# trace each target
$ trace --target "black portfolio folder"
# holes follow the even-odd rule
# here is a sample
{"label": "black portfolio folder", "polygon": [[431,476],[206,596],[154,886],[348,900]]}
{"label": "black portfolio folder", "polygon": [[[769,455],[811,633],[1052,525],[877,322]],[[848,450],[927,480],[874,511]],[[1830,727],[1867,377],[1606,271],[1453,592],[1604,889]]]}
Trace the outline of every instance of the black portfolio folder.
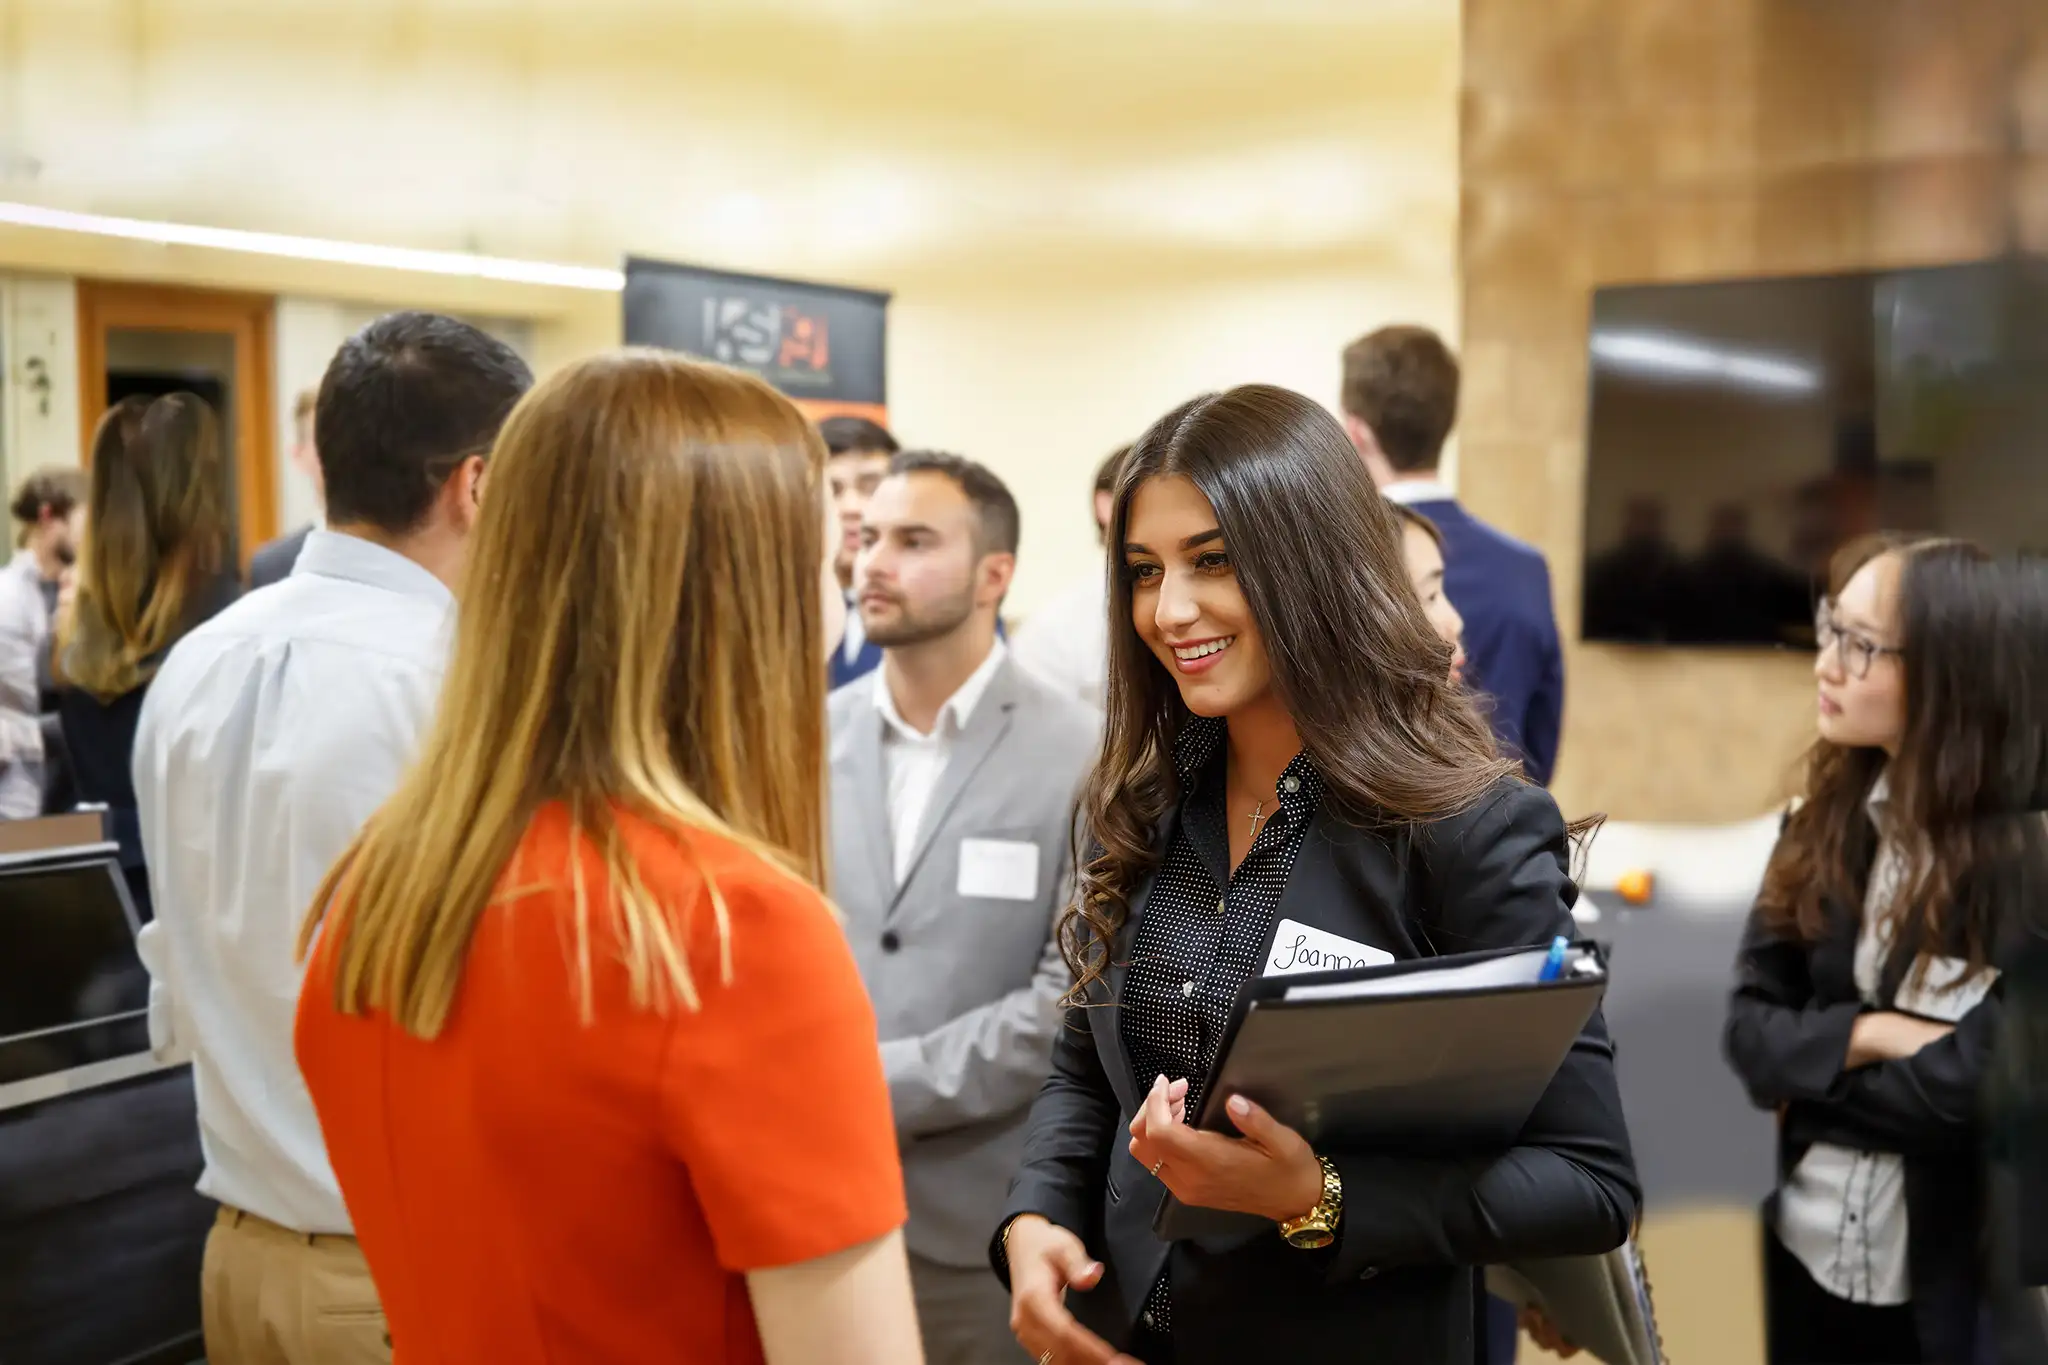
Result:
{"label": "black portfolio folder", "polygon": [[[1415,960],[1344,971],[1254,979],[1241,992],[1196,1120],[1199,1128],[1235,1134],[1225,1106],[1232,1094],[1245,1094],[1317,1147],[1405,1154],[1475,1154],[1505,1150],[1514,1140],[1604,994],[1607,976],[1604,952],[1590,941],[1571,944],[1556,979],[1538,980],[1549,948],[1518,948]],[[1256,1216],[1185,1206],[1168,1193],[1154,1219],[1155,1232],[1166,1240],[1235,1236],[1272,1226]]]}

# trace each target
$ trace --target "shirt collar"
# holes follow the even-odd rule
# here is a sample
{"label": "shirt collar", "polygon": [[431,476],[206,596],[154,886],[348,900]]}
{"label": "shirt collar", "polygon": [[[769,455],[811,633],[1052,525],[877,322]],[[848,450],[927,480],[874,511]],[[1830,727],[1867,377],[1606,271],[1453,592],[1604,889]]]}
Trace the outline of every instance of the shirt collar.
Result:
{"label": "shirt collar", "polygon": [[452,607],[455,598],[446,585],[420,564],[395,551],[353,535],[317,529],[310,531],[293,571],[294,575],[310,574],[362,584]]}
{"label": "shirt collar", "polygon": [[[1191,716],[1175,740],[1175,764],[1183,791],[1191,798],[1203,785],[1213,766],[1220,769],[1228,730],[1223,718]],[[1309,815],[1320,803],[1325,791],[1325,781],[1305,750],[1294,757],[1283,771],[1275,790],[1281,809],[1297,819]]]}
{"label": "shirt collar", "polygon": [[907,740],[921,740],[942,734],[956,734],[964,730],[1007,655],[1007,648],[1002,639],[997,638],[986,658],[939,709],[931,736],[920,734],[902,718],[894,701],[883,670],[877,669],[873,675],[876,706],[889,730]]}
{"label": "shirt collar", "polygon": [[1389,501],[1406,506],[1430,502],[1455,501],[1455,495],[1449,487],[1437,479],[1403,479],[1386,485],[1380,490]]}

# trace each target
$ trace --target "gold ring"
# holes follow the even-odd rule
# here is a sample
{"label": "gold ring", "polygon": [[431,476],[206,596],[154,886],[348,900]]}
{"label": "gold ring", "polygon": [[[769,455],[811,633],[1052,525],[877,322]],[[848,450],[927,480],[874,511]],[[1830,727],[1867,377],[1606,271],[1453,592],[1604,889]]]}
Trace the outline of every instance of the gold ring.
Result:
{"label": "gold ring", "polygon": [[1150,1169],[1150,1174],[1156,1178],[1164,1163],[1164,1158],[1160,1158]]}
{"label": "gold ring", "polygon": [[1038,1359],[1037,1365],[1050,1365],[1055,1353],[1053,1349],[1047,1349]]}

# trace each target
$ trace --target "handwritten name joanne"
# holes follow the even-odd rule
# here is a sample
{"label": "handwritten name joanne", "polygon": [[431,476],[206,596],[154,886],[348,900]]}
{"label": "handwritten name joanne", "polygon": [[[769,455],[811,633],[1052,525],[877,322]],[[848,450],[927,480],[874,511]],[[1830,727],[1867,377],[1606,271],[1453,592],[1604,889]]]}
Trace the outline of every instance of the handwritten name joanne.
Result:
{"label": "handwritten name joanne", "polygon": [[1340,970],[1367,965],[1368,959],[1308,945],[1308,934],[1297,934],[1291,942],[1283,944],[1276,943],[1271,970],[1287,972],[1299,969]]}

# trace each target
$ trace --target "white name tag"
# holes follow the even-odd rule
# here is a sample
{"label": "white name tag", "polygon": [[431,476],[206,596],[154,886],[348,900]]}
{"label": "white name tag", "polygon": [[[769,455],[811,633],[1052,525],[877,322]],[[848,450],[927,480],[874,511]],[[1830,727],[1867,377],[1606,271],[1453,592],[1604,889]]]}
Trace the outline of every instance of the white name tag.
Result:
{"label": "white name tag", "polygon": [[1024,901],[1037,899],[1040,850],[1036,842],[963,838],[959,844],[957,892],[960,896]]}
{"label": "white name tag", "polygon": [[1329,932],[1284,918],[1279,925],[1261,976],[1276,976],[1357,968],[1394,962],[1393,955],[1381,949],[1345,939]]}

